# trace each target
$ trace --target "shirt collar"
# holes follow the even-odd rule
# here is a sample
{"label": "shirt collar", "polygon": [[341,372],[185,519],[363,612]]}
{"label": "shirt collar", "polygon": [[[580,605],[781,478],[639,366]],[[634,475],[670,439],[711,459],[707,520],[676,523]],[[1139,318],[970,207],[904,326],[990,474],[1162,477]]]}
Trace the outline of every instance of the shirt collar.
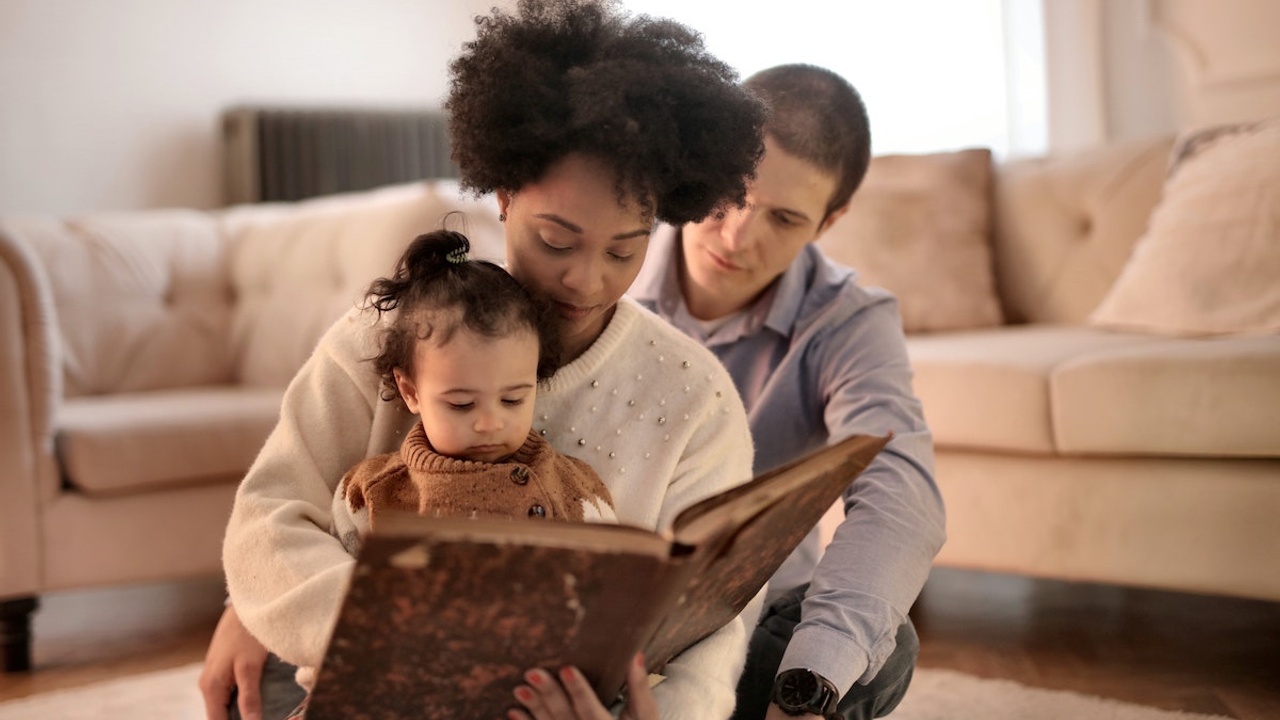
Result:
{"label": "shirt collar", "polygon": [[661,315],[668,318],[674,311],[675,307],[673,303],[682,302],[678,279],[675,253],[678,249],[678,228],[665,224],[660,224],[650,238],[641,270],[628,292],[635,299],[653,308]]}

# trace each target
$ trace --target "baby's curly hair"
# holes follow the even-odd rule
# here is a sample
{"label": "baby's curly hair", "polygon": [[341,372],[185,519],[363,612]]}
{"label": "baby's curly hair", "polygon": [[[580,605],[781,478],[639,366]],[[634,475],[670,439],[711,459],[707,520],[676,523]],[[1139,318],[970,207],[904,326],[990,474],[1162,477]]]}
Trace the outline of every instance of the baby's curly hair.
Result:
{"label": "baby's curly hair", "polygon": [[738,84],[736,71],[707,52],[699,33],[671,20],[629,15],[612,0],[520,0],[515,14],[498,9],[476,19],[477,35],[450,64],[451,85],[446,103],[455,160],[460,169],[462,186],[478,195],[501,189],[515,191],[541,177],[551,164],[571,153],[582,153],[602,160],[618,174],[618,199],[636,198],[648,216],[676,225],[700,220],[730,205],[741,206],[763,149],[764,106]]}
{"label": "baby's curly hair", "polygon": [[407,246],[392,276],[376,279],[368,289],[367,303],[380,314],[397,311],[381,333],[381,352],[370,360],[382,380],[382,400],[393,401],[400,397],[394,371],[413,372],[415,349],[419,341],[431,340],[443,346],[462,328],[491,339],[526,330],[534,333],[540,343],[536,377],[541,381],[551,377],[561,362],[560,320],[550,303],[531,294],[505,270],[488,261],[465,259],[471,245],[463,234],[443,229],[418,236]]}

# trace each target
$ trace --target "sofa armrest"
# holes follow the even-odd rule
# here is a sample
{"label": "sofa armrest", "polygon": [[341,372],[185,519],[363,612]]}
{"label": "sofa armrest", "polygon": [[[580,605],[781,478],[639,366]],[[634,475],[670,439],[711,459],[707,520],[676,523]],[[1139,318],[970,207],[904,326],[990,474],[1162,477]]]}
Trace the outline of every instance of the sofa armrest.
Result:
{"label": "sofa armrest", "polygon": [[0,504],[0,598],[30,594],[38,588],[40,539],[37,529],[40,510],[58,491],[58,475],[53,454],[53,415],[61,390],[60,363],[58,359],[55,310],[46,276],[28,245],[0,224],[0,399],[0,497],[5,498]]}

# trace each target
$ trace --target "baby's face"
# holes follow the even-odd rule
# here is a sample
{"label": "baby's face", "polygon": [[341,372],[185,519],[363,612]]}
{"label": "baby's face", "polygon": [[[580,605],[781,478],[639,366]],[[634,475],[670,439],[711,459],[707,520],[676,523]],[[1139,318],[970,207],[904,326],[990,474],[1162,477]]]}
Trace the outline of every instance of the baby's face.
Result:
{"label": "baby's face", "polygon": [[521,331],[502,338],[487,338],[460,327],[453,337],[442,346],[430,341],[420,341],[416,349],[411,393],[401,384],[401,391],[410,410],[420,416],[428,439],[438,453],[461,459],[488,462],[499,461],[514,453],[524,442],[532,425],[537,378],[538,340],[532,331]]}

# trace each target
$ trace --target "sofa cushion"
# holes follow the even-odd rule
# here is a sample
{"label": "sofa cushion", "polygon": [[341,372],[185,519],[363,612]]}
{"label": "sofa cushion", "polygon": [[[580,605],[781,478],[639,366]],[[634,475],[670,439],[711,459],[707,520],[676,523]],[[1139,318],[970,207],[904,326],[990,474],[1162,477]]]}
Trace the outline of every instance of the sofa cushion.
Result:
{"label": "sofa cushion", "polygon": [[493,198],[479,200],[462,197],[456,182],[436,181],[393,186],[296,202],[240,206],[226,210],[222,221],[231,241],[231,276],[237,299],[232,328],[232,342],[238,380],[249,385],[284,387],[311,352],[325,330],[348,309],[362,301],[369,282],[392,271],[405,246],[419,234],[442,227],[449,212],[461,213],[447,220],[449,228],[461,230],[472,239],[473,257],[503,258],[502,230]]}
{"label": "sofa cushion", "polygon": [[923,405],[924,412],[938,447],[971,448],[1052,454],[1056,449],[1051,402],[1051,379],[1057,368],[1068,362],[1100,351],[1155,343],[1157,338],[1103,332],[1085,327],[1036,325],[908,337],[907,348],[915,373],[914,388]]}
{"label": "sofa cushion", "polygon": [[27,242],[45,271],[55,308],[66,396],[71,397],[90,394],[144,391],[230,381],[232,374],[229,339],[232,296],[228,280],[226,249],[216,220],[207,213],[190,210],[151,210],[134,212],[99,213],[66,220],[50,218],[6,218],[4,231]]}
{"label": "sofa cushion", "polygon": [[974,149],[925,155],[886,155],[873,158],[864,182],[854,195],[848,211],[817,242],[830,257],[857,270],[862,284],[884,287],[898,296],[904,329],[908,332],[951,330],[1000,325],[1002,316],[995,290],[991,252],[992,163],[989,150]]}
{"label": "sofa cushion", "polygon": [[1050,384],[1056,447],[1062,453],[1195,456],[1280,457],[1280,336],[1210,339],[1160,338],[1152,342],[1097,348],[1064,362],[1054,373]]}
{"label": "sofa cushion", "polygon": [[1150,225],[1111,290],[1089,319],[1094,325],[1175,335],[1201,335],[1251,333],[1280,333],[1280,121],[1211,128],[1184,134],[1175,147],[1160,203],[1151,216]]}
{"label": "sofa cushion", "polygon": [[1016,323],[1082,324],[1112,286],[1130,256],[1132,248],[1145,229],[1152,209],[1158,202],[1172,137],[1130,141],[1065,155],[1015,160],[1001,164],[995,183],[996,232],[994,242],[997,285],[1007,320]]}
{"label": "sofa cushion", "polygon": [[88,495],[117,495],[150,490],[156,487],[216,481],[238,481],[250,465],[278,419],[282,390],[231,386],[214,387],[70,398],[58,411],[56,441],[66,481]]}

